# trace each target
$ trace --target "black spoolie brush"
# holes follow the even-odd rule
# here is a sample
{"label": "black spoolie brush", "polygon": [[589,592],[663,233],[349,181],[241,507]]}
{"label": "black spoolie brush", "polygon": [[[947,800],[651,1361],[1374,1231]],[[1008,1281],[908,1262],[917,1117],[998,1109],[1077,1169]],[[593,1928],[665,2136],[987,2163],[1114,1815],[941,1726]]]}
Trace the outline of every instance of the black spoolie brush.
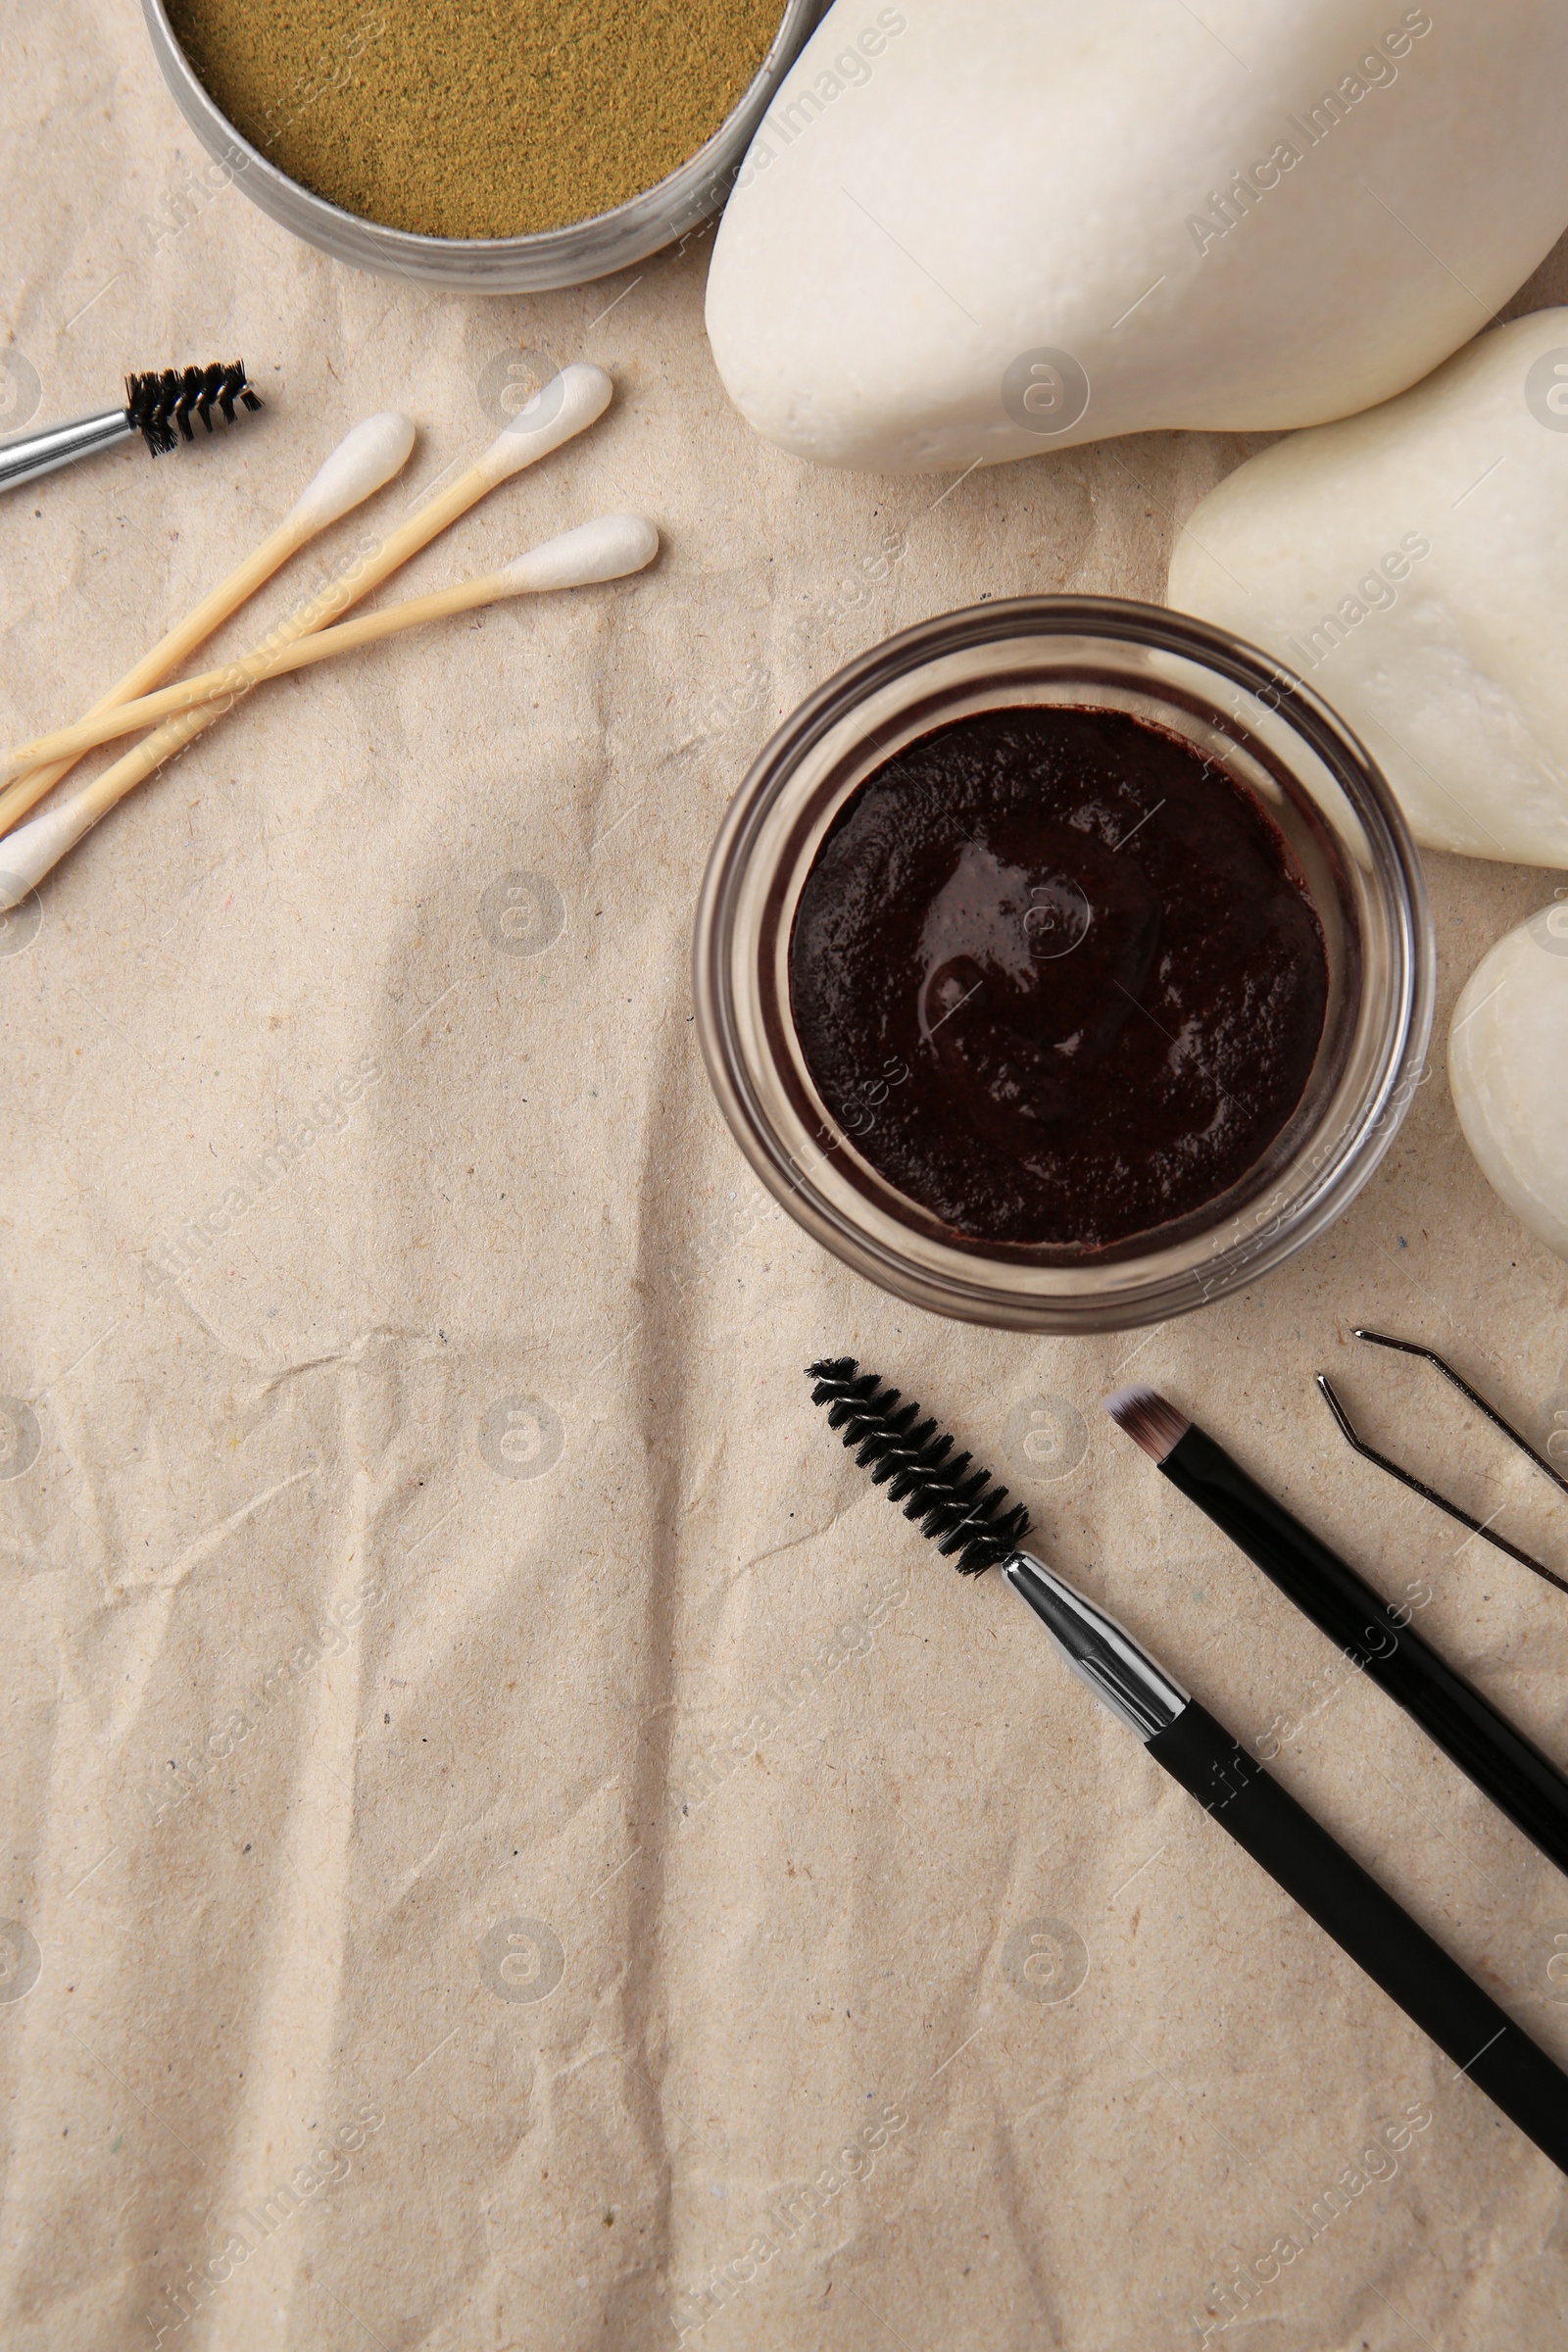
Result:
{"label": "black spoolie brush", "polygon": [[236,421],[237,408],[257,412],[264,405],[249,384],[242,361],[129,375],[125,380],[125,406],[20,436],[0,446],[0,490],[14,487],[140,433],[152,457],[168,454],[195,439],[195,421],[211,435],[215,411],[227,424]]}
{"label": "black spoolie brush", "polygon": [[1152,1458],[1164,1476],[1204,1512],[1324,1633],[1423,1728],[1464,1773],[1562,1870],[1568,1873],[1568,1778],[1408,1624],[1409,1612],[1393,1607],[1365,1580],[1250,1477],[1214,1439],[1196,1426],[1152,1389],[1138,1384],[1104,1399],[1106,1413]]}
{"label": "black spoolie brush", "polygon": [[970,1471],[971,1456],[952,1453],[955,1441],[931,1419],[921,1422],[918,1403],[901,1404],[899,1391],[881,1389],[876,1374],[860,1374],[854,1357],[819,1361],[808,1369],[814,1404],[828,1404],[829,1427],[841,1432],[845,1446],[856,1449],[858,1461],[921,1529],[943,1556],[954,1557],[959,1574],[978,1575],[1011,1554],[1032,1524],[1022,1504],[1002,1515],[1006,1489],[990,1487],[988,1470]]}
{"label": "black spoolie brush", "polygon": [[829,1421],[872,1476],[964,1574],[977,1575],[994,1564],[1044,1622],[1069,1666],[1152,1755],[1560,2169],[1568,2173],[1568,2079],[1439,1945],[1122,1628],[1037,1558],[1016,1548],[1030,1522],[1024,1505],[1004,1511],[1006,1495],[919,1410],[849,1357],[809,1366],[813,1401],[829,1406]]}

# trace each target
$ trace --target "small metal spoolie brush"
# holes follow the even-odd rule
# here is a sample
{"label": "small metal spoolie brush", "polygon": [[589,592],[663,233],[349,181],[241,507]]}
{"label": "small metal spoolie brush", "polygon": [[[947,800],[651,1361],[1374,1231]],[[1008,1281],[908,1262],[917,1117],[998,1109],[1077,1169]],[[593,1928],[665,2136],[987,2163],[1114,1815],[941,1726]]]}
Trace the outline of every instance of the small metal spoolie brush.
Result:
{"label": "small metal spoolie brush", "polygon": [[23,435],[0,445],[0,490],[14,487],[85,457],[113,447],[140,432],[152,457],[168,454],[195,439],[193,418],[212,434],[214,409],[227,424],[236,421],[236,401],[247,411],[259,411],[263,404],[249,384],[242,361],[127,375],[125,405]]}
{"label": "small metal spoolie brush", "polygon": [[1031,1525],[1025,1505],[1005,1507],[1007,1496],[917,1407],[847,1357],[820,1361],[808,1369],[814,1398],[861,1464],[965,1575],[977,1576],[993,1565],[1042,1620],[1069,1666],[1147,1749],[1559,2168],[1568,2173],[1568,2078],[1270,1775],[1114,1621],[1019,1544]]}

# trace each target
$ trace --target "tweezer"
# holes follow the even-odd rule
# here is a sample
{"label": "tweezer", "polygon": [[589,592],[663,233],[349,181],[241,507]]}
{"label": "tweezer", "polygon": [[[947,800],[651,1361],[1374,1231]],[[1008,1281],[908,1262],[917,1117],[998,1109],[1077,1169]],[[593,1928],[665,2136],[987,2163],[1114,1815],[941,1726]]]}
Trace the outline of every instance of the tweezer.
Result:
{"label": "tweezer", "polygon": [[[1361,1440],[1327,1376],[1319,1373],[1315,1380],[1348,1443],[1356,1452],[1561,1592],[1568,1592],[1568,1582],[1494,1530],[1490,1522],[1482,1522]],[[1352,1335],[1361,1341],[1410,1355],[1430,1363],[1560,1490],[1568,1494],[1568,1479],[1444,1359],[1431,1348],[1358,1327]]]}

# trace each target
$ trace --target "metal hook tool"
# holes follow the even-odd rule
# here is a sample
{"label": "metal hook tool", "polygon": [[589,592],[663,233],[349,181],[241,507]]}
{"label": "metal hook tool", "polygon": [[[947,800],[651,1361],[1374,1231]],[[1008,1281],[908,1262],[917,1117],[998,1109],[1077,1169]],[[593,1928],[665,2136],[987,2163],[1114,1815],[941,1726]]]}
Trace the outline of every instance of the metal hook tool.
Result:
{"label": "metal hook tool", "polygon": [[[1319,1373],[1315,1381],[1349,1446],[1365,1458],[1560,1591],[1568,1593],[1568,1582],[1458,1506],[1361,1440],[1326,1375]],[[1439,1355],[1431,1348],[1357,1327],[1353,1335],[1364,1342],[1414,1356],[1433,1365],[1561,1491],[1568,1494],[1568,1479]]]}

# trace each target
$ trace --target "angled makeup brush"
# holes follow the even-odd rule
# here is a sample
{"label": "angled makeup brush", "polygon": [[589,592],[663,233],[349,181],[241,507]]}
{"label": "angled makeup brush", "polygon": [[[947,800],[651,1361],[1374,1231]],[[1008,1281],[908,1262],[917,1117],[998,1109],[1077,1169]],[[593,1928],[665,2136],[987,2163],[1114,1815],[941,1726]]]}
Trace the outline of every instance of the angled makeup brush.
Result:
{"label": "angled makeup brush", "polygon": [[221,700],[225,706],[265,680],[290,673],[426,623],[512,598],[607,582],[646,568],[660,550],[657,528],[643,515],[623,514],[605,516],[558,536],[509,563],[500,570],[332,627],[270,652],[267,650],[104,711],[99,715],[15,748],[0,764],[0,774],[24,774],[38,762],[75,757],[122,735],[141,731],[168,715]]}
{"label": "angled makeup brush", "polygon": [[[612,379],[597,366],[578,362],[564,369],[519,410],[491,445],[449,488],[428,500],[350,570],[277,624],[259,652],[270,653],[320,629],[402,565],[496,485],[543,458],[597,420],[612,398]],[[0,840],[0,912],[16,905],[111,808],[224,713],[220,705],[207,704],[162,722],[145,740],[91,781]],[[30,790],[34,777],[28,775],[11,790]]]}
{"label": "angled makeup brush", "polygon": [[195,439],[194,421],[212,434],[214,411],[227,423],[233,423],[241,410],[256,412],[264,406],[249,384],[242,361],[129,375],[125,379],[125,405],[18,436],[0,446],[0,492],[141,434],[152,457],[168,454]]}
{"label": "angled makeup brush", "polygon": [[993,1564],[1045,1624],[1069,1667],[1184,1788],[1562,2171],[1568,2172],[1568,2077],[1246,1750],[1113,1620],[1019,1544],[1030,1524],[1024,1505],[1005,1509],[1006,1496],[919,1408],[846,1356],[809,1366],[813,1402],[828,1406],[829,1422],[872,1476],[964,1574],[977,1575]]}
{"label": "angled makeup brush", "polygon": [[1453,1761],[1559,1869],[1568,1872],[1568,1777],[1414,1630],[1402,1614],[1250,1477],[1218,1444],[1152,1389],[1139,1384],[1104,1399],[1106,1413],[1151,1456],[1165,1477],[1203,1511],[1324,1633],[1423,1728]]}
{"label": "angled makeup brush", "polygon": [[[380,412],[355,425],[326,460],[283,518],[263,542],[120,679],[88,715],[94,718],[155,688],[300,549],[393,477],[407,461],[416,435],[412,422],[398,412]],[[80,752],[46,757],[43,764],[8,762],[3,774],[16,778],[0,795],[0,833],[14,825],[69,771]]]}

